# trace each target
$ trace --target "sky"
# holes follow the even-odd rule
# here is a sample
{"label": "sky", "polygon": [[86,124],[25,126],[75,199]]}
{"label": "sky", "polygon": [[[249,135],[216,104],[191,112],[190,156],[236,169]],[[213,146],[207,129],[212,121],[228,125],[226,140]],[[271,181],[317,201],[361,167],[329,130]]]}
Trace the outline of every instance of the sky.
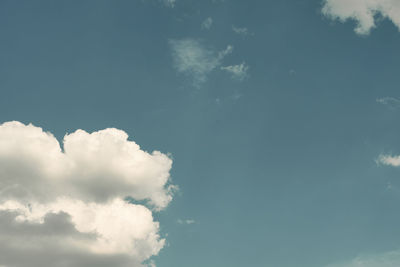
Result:
{"label": "sky", "polygon": [[139,0],[0,0],[0,267],[92,267],[205,267],[396,267],[400,266],[400,123],[399,63],[400,59],[400,2],[396,0]]}

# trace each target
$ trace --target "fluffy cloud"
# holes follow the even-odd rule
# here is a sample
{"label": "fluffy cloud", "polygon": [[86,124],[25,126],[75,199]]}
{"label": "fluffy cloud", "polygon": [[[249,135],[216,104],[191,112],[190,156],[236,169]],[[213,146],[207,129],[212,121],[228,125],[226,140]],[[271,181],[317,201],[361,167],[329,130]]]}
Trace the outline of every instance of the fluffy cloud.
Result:
{"label": "fluffy cloud", "polygon": [[390,20],[400,29],[400,1],[396,0],[324,0],[323,4],[322,13],[330,18],[335,20],[337,19],[342,22],[349,20],[353,20],[357,22],[355,30],[356,33],[362,35],[366,35],[370,33],[371,29],[376,27],[376,15]]}
{"label": "fluffy cloud", "polygon": [[354,259],[347,262],[339,263],[326,266],[327,267],[396,267],[400,266],[400,251],[391,251],[393,252],[389,252],[375,255],[370,255],[360,256]]}
{"label": "fluffy cloud", "polygon": [[382,155],[380,155],[377,160],[377,164],[378,163],[385,165],[397,167],[400,166],[400,156]]}
{"label": "fluffy cloud", "polygon": [[225,50],[218,52],[208,47],[198,40],[187,38],[189,39],[171,40],[169,42],[172,52],[175,67],[177,71],[184,74],[189,75],[193,78],[195,85],[199,85],[207,80],[207,76],[214,70],[221,65],[223,58],[229,54],[233,52],[233,47],[229,45]]}
{"label": "fluffy cloud", "polygon": [[153,220],[152,211],[143,205],[131,204],[123,200],[128,196],[134,200],[146,201],[154,210],[160,210],[166,207],[172,198],[173,186],[169,185],[169,173],[172,163],[169,157],[157,151],[150,154],[142,150],[136,143],[129,141],[127,133],[116,129],[107,129],[89,134],[81,129],[64,137],[63,149],[54,136],[45,132],[41,128],[16,122],[8,122],[0,125],[0,221],[2,226],[0,232],[0,265],[9,266],[33,267],[40,266],[139,266],[162,249],[166,241],[159,236],[159,224]]}
{"label": "fluffy cloud", "polygon": [[165,186],[169,178],[169,172],[172,162],[169,157],[157,151],[150,154],[141,150],[137,144],[127,140],[128,136],[125,132],[115,129],[107,129],[89,134],[83,130],[79,130],[64,137],[63,152],[55,137],[39,128],[32,125],[24,125],[18,122],[9,122],[0,125],[0,185],[2,189],[0,199],[16,198],[21,199],[32,199],[43,202],[50,201],[66,192],[71,196],[88,201],[97,201],[104,202],[117,197],[121,198],[130,196],[138,200],[147,200],[158,209],[166,207],[171,199],[170,191]]}
{"label": "fluffy cloud", "polygon": [[242,64],[229,66],[223,67],[220,69],[228,72],[232,75],[233,78],[241,81],[248,77],[248,71],[249,67],[243,62]]}

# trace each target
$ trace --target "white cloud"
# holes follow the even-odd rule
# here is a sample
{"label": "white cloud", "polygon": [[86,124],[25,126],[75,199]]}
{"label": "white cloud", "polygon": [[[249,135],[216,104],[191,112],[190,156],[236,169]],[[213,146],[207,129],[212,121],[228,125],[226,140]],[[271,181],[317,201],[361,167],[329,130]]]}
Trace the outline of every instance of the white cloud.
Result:
{"label": "white cloud", "polygon": [[378,163],[385,165],[396,167],[400,166],[400,156],[382,155],[380,155],[377,160],[377,164]]}
{"label": "white cloud", "polygon": [[384,97],[376,99],[376,102],[381,104],[386,105],[391,108],[394,109],[400,107],[400,100],[396,98],[392,97]]}
{"label": "white cloud", "polygon": [[172,186],[168,186],[172,159],[158,151],[151,153],[144,152],[134,141],[128,141],[128,135],[123,131],[111,128],[89,134],[81,129],[64,137],[63,150],[54,136],[37,127],[16,122],[0,123],[0,221],[2,226],[0,232],[0,265],[25,267],[54,266],[86,266],[140,266],[153,255],[157,255],[166,241],[159,236],[159,224],[153,220],[152,211],[142,205],[129,204],[122,199],[128,196],[135,200],[146,200],[156,211],[165,208],[172,199]]}
{"label": "white cloud", "polygon": [[390,252],[383,253],[381,254],[360,256],[347,262],[332,264],[325,267],[396,267],[400,266],[400,251],[392,251]]}
{"label": "white cloud", "polygon": [[234,31],[237,34],[244,36],[246,36],[250,34],[248,29],[245,27],[238,27],[232,26],[233,33]]}
{"label": "white cloud", "polygon": [[185,224],[190,225],[196,223],[195,220],[191,219],[184,220],[180,219],[177,220],[178,224]]}
{"label": "white cloud", "polygon": [[223,67],[220,69],[228,72],[232,75],[233,78],[241,81],[248,77],[248,72],[249,66],[247,65],[244,62],[238,65],[235,65]]}
{"label": "white cloud", "polygon": [[170,7],[174,7],[176,2],[176,0],[161,0],[165,3],[164,4]]}
{"label": "white cloud", "polygon": [[344,22],[348,20],[352,20],[356,21],[357,25],[355,29],[355,33],[362,35],[368,35],[372,29],[376,27],[376,15],[391,20],[397,27],[400,31],[400,1],[396,0],[324,0],[323,3],[322,13],[333,20],[337,20]]}
{"label": "white cloud", "polygon": [[234,48],[233,47],[232,45],[228,45],[226,49],[219,52],[218,54],[218,58],[221,60],[226,56],[232,53]]}
{"label": "white cloud", "polygon": [[220,66],[223,59],[225,57],[233,51],[233,46],[228,46],[224,51],[217,52],[213,49],[208,47],[199,40],[191,39],[182,39],[178,40],[170,40],[169,43],[172,50],[172,54],[174,62],[174,65],[177,71],[184,74],[189,75],[193,78],[195,85],[199,85],[207,80],[208,75],[219,66]]}
{"label": "white cloud", "polygon": [[210,29],[213,23],[213,21],[211,17],[206,18],[203,22],[202,21],[201,28],[206,30]]}
{"label": "white cloud", "polygon": [[63,152],[58,142],[50,133],[43,132],[41,128],[30,125],[24,125],[18,122],[10,122],[0,125],[0,169],[2,193],[0,199],[5,197],[34,198],[39,201],[46,201],[51,200],[67,189],[69,195],[89,201],[105,201],[117,197],[122,198],[130,196],[138,200],[147,200],[158,209],[166,207],[172,198],[171,193],[165,186],[168,182],[172,161],[169,157],[158,151],[148,153],[144,151],[133,141],[128,141],[128,135],[123,131],[111,128],[89,134],[81,129],[64,137]]}

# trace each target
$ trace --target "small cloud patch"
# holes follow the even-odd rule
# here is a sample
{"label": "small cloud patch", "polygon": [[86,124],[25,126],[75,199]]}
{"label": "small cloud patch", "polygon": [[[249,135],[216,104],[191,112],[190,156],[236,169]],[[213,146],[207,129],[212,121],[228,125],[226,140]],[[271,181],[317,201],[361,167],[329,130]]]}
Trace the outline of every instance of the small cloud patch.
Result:
{"label": "small cloud patch", "polygon": [[196,222],[195,220],[191,219],[181,220],[183,219],[179,219],[178,218],[177,223],[183,225],[188,225],[195,224]]}
{"label": "small cloud patch", "polygon": [[225,57],[233,52],[233,46],[228,45],[227,48],[219,52],[212,48],[206,45],[202,41],[189,38],[183,39],[175,39],[168,41],[171,48],[174,66],[178,73],[182,73],[191,77],[195,86],[199,86],[203,83],[207,81],[208,75],[216,69],[222,64],[222,61]]}
{"label": "small cloud patch", "polygon": [[383,97],[381,98],[377,98],[376,101],[377,103],[388,106],[388,107],[393,109],[398,108],[400,108],[400,99],[392,97]]}
{"label": "small cloud patch", "polygon": [[349,20],[355,21],[356,25],[354,31],[359,35],[366,35],[370,34],[371,30],[376,27],[376,22],[379,17],[389,19],[400,31],[400,1],[396,0],[323,0],[322,14],[333,20],[337,20],[343,23]]}
{"label": "small cloud patch", "polygon": [[213,23],[213,21],[211,17],[206,18],[204,21],[203,21],[201,25],[201,29],[205,30],[209,30],[211,27]]}
{"label": "small cloud patch", "polygon": [[225,71],[231,74],[233,79],[235,79],[241,81],[242,81],[248,77],[248,72],[249,66],[244,63],[244,62],[238,65],[233,65],[229,66],[221,67],[221,70]]}

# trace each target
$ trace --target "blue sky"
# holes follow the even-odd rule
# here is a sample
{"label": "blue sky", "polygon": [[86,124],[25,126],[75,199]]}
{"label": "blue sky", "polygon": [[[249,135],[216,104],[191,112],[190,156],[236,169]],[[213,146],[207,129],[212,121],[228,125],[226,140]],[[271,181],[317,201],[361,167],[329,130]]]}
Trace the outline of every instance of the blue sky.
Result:
{"label": "blue sky", "polygon": [[[400,154],[399,131],[400,100],[399,85],[400,6],[396,0],[311,0],[291,1],[187,0],[165,1],[152,0],[16,1],[2,0],[0,5],[0,123],[15,121],[34,125],[52,133],[61,144],[65,134],[81,129],[89,133],[108,128],[121,129],[145,151],[160,151],[174,162],[170,170],[167,160],[162,170],[171,174],[167,184],[177,186],[172,191],[157,186],[146,196],[136,195],[136,201],[148,200],[160,209],[149,209],[159,226],[159,235],[166,240],[162,249],[152,254],[152,264],[162,267],[280,266],[321,267],[378,267],[400,266],[400,182],[399,178]],[[29,266],[10,257],[1,266]],[[0,158],[0,167],[10,161],[11,156],[3,152]],[[172,201],[162,202],[154,192],[161,193],[163,200],[173,195]],[[5,145],[14,135],[0,135]],[[9,250],[0,246],[0,255]],[[108,264],[96,258],[95,264]]]}

